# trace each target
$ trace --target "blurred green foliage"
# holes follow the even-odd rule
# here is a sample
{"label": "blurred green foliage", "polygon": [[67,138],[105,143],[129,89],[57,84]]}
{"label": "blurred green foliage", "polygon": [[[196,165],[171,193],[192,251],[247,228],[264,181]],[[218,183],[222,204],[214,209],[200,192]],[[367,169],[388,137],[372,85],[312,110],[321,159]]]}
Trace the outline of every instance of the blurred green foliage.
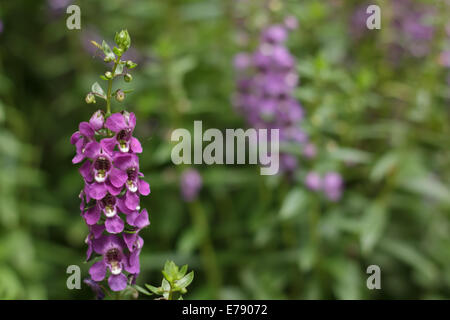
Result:
{"label": "blurred green foliage", "polygon": [[[67,265],[80,265],[85,276],[90,265],[84,263],[87,228],[79,214],[78,193],[82,186],[82,180],[71,160],[75,150],[68,140],[80,121],[86,121],[96,109],[84,103],[84,97],[103,69],[103,61],[87,50],[89,40],[107,39],[111,44],[116,30],[127,28],[132,36],[133,59],[139,63],[132,84],[123,85],[136,89],[127,96],[127,108],[138,115],[136,134],[144,145],[140,168],[152,186],[152,194],[143,200],[142,206],[148,208],[152,225],[142,233],[145,243],[141,257],[141,274],[136,284],[159,283],[161,267],[168,258],[181,265],[187,262],[196,274],[186,298],[281,299],[335,298],[342,299],[377,298],[448,298],[450,294],[450,210],[449,87],[445,80],[449,71],[437,63],[437,57],[446,45],[444,23],[449,21],[449,11],[439,7],[434,24],[437,31],[429,54],[423,58],[406,57],[398,64],[392,64],[386,56],[386,43],[396,31],[386,24],[357,41],[350,34],[349,20],[359,1],[270,1],[270,11],[255,1],[247,10],[232,0],[164,0],[140,1],[111,0],[107,1],[73,1],[81,7],[81,30],[67,30],[65,8],[57,10],[49,5],[65,1],[3,1],[0,5],[0,19],[4,23],[0,37],[0,299],[92,298],[90,289],[70,290],[66,289]],[[177,127],[191,128],[194,120],[202,120],[205,126],[222,129],[245,127],[243,120],[232,111],[231,102],[234,88],[231,58],[240,50],[236,21],[243,16],[250,21],[256,37],[259,28],[268,21],[278,21],[288,13],[299,18],[300,28],[289,38],[289,46],[297,59],[301,83],[296,93],[306,112],[305,129],[320,149],[315,160],[303,160],[299,146],[292,146],[289,151],[300,156],[301,164],[293,179],[280,176],[262,177],[254,166],[198,166],[205,182],[198,201],[186,205],[181,199],[179,189],[179,169],[170,162],[170,132]],[[340,171],[345,179],[345,194],[339,203],[331,203],[304,188],[303,178],[308,169]],[[382,290],[368,290],[366,268],[372,264],[380,265],[382,274]],[[389,19],[389,1],[374,1],[382,6],[383,19]],[[430,4],[436,1],[418,1]]]}

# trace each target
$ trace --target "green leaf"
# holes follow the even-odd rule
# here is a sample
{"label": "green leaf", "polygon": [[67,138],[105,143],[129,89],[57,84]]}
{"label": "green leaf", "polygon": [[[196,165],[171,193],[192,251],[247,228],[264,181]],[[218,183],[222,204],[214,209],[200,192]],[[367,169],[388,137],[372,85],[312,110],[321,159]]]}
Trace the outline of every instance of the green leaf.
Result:
{"label": "green leaf", "polygon": [[178,289],[186,288],[193,280],[194,276],[194,271],[191,271],[185,276],[179,280],[175,281],[175,287]]}
{"label": "green leaf", "polygon": [[370,174],[370,179],[373,181],[379,181],[389,174],[397,165],[399,161],[399,157],[397,153],[393,152],[388,152],[379,159],[375,164]]}
{"label": "green leaf", "polygon": [[171,290],[171,286],[169,282],[170,281],[168,281],[165,279],[162,280],[162,285],[161,287],[163,292],[169,292]]}
{"label": "green leaf", "polygon": [[178,278],[180,278],[184,276],[185,276],[185,273],[186,275],[188,269],[188,265],[186,264],[187,265],[183,265],[180,270],[178,274]]}
{"label": "green leaf", "polygon": [[160,295],[164,292],[163,291],[161,287],[155,287],[151,285],[147,284],[145,284],[145,285],[152,293]]}
{"label": "green leaf", "polygon": [[92,85],[91,89],[94,94],[106,100],[106,95],[102,88],[101,87],[98,82],[96,82]]}
{"label": "green leaf", "polygon": [[299,188],[295,188],[288,193],[284,200],[279,214],[282,219],[287,219],[292,217],[301,213],[301,211],[305,209],[307,204],[308,199],[307,195],[305,191]]}
{"label": "green leaf", "polygon": [[[146,295],[150,295],[154,294],[141,287],[137,285],[134,285],[134,288],[138,291]],[[155,289],[158,289],[154,287],[152,287]]]}
{"label": "green leaf", "polygon": [[103,39],[102,46],[102,51],[104,52],[105,56],[105,58],[111,59],[111,61],[115,59],[115,56],[108,44]]}
{"label": "green leaf", "polygon": [[117,66],[115,70],[115,71],[114,75],[116,76],[122,74],[124,67],[125,62],[124,64],[124,62],[120,62]]}
{"label": "green leaf", "polygon": [[330,153],[330,156],[335,159],[338,160],[345,162],[356,163],[366,163],[370,161],[370,154],[364,151],[359,150],[350,148],[337,148]]}
{"label": "green leaf", "polygon": [[387,214],[386,209],[384,205],[378,202],[374,202],[369,206],[364,215],[362,225],[360,239],[363,253],[370,253],[375,246],[378,242],[381,237],[385,227],[387,219]]}
{"label": "green leaf", "polygon": [[165,264],[163,272],[163,274],[167,280],[171,282],[172,281],[176,280],[178,275],[178,268],[174,262],[172,261],[167,261]]}

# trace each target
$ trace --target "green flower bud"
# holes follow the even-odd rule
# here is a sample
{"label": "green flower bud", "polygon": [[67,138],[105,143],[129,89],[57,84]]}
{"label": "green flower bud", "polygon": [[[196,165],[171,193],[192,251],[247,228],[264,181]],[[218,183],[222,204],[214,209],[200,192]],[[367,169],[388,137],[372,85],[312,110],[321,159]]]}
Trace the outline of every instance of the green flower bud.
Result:
{"label": "green flower bud", "polygon": [[85,99],[86,103],[90,104],[92,103],[96,103],[95,96],[93,93],[89,93],[87,94]]}
{"label": "green flower bud", "polygon": [[112,79],[112,73],[110,71],[106,71],[108,72],[105,72],[105,77],[108,79]]}
{"label": "green flower bud", "polygon": [[115,94],[115,98],[118,102],[122,102],[125,98],[125,94],[122,90],[118,89]]}
{"label": "green flower bud", "polygon": [[130,47],[131,43],[131,39],[127,30],[122,30],[118,33],[116,33],[115,37],[115,41],[119,48],[123,51],[125,51]]}
{"label": "green flower bud", "polygon": [[104,62],[108,63],[109,62],[113,61],[113,58],[109,56],[107,56],[104,58]]}
{"label": "green flower bud", "polygon": [[124,75],[124,78],[125,82],[129,82],[132,81],[132,77],[131,74],[128,73]]}
{"label": "green flower bud", "polygon": [[134,65],[133,61],[129,60],[126,62],[126,67],[129,68],[130,68]]}

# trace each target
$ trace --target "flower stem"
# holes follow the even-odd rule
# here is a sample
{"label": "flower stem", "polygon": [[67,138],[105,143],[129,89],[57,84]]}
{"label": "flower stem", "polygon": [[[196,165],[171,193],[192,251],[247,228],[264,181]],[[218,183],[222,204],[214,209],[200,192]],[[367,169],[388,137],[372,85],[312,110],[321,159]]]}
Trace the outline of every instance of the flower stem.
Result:
{"label": "flower stem", "polygon": [[112,96],[111,95],[112,87],[112,83],[115,76],[115,71],[120,61],[121,56],[118,56],[116,60],[112,69],[112,78],[108,80],[108,84],[106,106],[107,110],[106,111],[106,116],[108,117],[111,113],[111,100]]}

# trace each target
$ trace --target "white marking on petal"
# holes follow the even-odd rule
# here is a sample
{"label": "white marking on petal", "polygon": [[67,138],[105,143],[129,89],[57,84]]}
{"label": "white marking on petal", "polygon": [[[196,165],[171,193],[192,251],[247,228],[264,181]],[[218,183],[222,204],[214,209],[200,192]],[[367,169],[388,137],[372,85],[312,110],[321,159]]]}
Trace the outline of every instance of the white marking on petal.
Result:
{"label": "white marking on petal", "polygon": [[121,263],[116,262],[112,262],[111,265],[111,272],[113,275],[117,275],[121,273],[122,272],[122,268],[120,264]]}
{"label": "white marking on petal", "polygon": [[110,218],[115,216],[117,211],[115,207],[106,206],[104,210],[104,212],[106,216],[106,217]]}

